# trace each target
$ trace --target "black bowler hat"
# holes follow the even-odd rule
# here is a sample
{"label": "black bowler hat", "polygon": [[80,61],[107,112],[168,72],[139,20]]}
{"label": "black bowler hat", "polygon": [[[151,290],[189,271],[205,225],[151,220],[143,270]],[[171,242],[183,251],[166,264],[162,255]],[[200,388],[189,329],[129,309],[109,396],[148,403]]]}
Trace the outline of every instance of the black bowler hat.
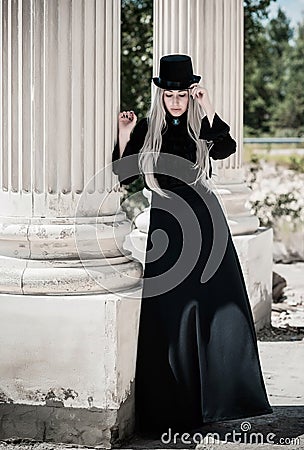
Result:
{"label": "black bowler hat", "polygon": [[164,56],[160,60],[160,64],[159,77],[153,77],[152,79],[155,85],[163,89],[173,90],[177,90],[188,89],[191,84],[200,82],[201,76],[195,75],[193,74],[193,70],[191,58],[187,55],[179,54],[173,54]]}

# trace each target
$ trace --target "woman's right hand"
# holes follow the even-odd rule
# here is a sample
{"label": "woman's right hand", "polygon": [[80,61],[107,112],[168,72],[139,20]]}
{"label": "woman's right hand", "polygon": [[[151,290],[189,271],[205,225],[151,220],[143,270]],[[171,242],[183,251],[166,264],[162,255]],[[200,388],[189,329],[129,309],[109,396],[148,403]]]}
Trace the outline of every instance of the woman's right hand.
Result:
{"label": "woman's right hand", "polygon": [[137,117],[134,111],[124,111],[119,113],[118,123],[119,133],[123,132],[130,134],[133,129],[135,126],[137,121]]}

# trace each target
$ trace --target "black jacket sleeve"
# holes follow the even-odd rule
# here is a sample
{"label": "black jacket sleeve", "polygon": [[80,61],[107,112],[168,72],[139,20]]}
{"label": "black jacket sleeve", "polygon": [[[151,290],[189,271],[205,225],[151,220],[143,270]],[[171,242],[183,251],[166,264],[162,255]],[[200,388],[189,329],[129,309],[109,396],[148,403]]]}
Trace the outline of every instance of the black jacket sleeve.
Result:
{"label": "black jacket sleeve", "polygon": [[212,145],[209,152],[209,156],[215,160],[228,158],[232,154],[236,152],[236,141],[231,137],[230,133],[230,126],[226,123],[215,113],[215,114],[211,128],[207,115],[203,118],[201,124],[201,128],[199,138],[208,141],[212,141]]}
{"label": "black jacket sleeve", "polygon": [[147,119],[143,119],[137,123],[133,130],[131,134],[130,139],[127,143],[123,153],[120,158],[119,145],[119,141],[116,143],[112,153],[112,170],[118,177],[120,184],[127,185],[133,182],[141,175],[138,164],[138,155],[139,151],[143,145],[145,138],[147,130]]}

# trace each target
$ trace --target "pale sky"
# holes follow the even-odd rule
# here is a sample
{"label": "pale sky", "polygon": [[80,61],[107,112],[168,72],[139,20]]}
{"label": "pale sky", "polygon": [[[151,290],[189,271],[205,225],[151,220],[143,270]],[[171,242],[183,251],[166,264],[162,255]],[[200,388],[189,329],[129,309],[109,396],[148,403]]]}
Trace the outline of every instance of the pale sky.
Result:
{"label": "pale sky", "polygon": [[269,9],[270,13],[269,18],[276,14],[278,7],[280,6],[281,8],[291,20],[291,25],[296,28],[297,23],[304,20],[304,0],[276,0],[276,1],[272,3]]}

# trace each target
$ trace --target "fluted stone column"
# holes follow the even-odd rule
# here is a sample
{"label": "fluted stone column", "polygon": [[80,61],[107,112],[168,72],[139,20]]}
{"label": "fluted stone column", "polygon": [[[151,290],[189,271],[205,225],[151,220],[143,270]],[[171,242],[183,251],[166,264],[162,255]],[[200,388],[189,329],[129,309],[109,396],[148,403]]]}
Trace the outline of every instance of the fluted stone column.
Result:
{"label": "fluted stone column", "polygon": [[[140,264],[125,257],[122,242],[131,229],[124,213],[118,210],[119,194],[114,186],[116,176],[111,171],[111,152],[116,131],[119,95],[120,39],[120,1],[48,0],[2,0],[1,118],[0,223],[0,266],[6,275],[0,278],[0,292],[12,292],[22,294],[64,294],[100,292],[133,286],[141,274]],[[82,266],[76,263],[81,258]],[[104,283],[105,272],[108,279]]]}
{"label": "fluted stone column", "polygon": [[[207,87],[217,113],[231,126],[231,135],[237,140],[237,152],[224,160],[220,161],[213,161],[214,180],[217,185],[217,192],[221,197],[243,270],[257,329],[270,322],[272,294],[272,230],[259,228],[259,220],[245,207],[251,190],[246,185],[242,163],[243,138],[243,0],[154,0],[154,60],[153,75],[157,76],[159,72],[158,64],[161,56],[174,53],[183,53],[191,55],[195,73],[202,76],[201,84]],[[149,213],[147,209],[135,222],[140,232],[136,235],[133,231],[131,235],[136,243],[140,243],[140,236],[147,234]],[[136,254],[140,255],[137,249]]]}
{"label": "fluted stone column", "polygon": [[131,230],[131,223],[119,207],[120,191],[117,178],[112,171],[111,156],[116,130],[119,107],[120,61],[120,0],[2,0],[0,7],[0,43],[1,47],[0,76],[0,309],[1,322],[0,377],[1,416],[8,418],[0,421],[0,438],[27,437],[88,445],[102,445],[106,448],[132,428],[133,389],[142,266],[123,247],[124,239]]}

